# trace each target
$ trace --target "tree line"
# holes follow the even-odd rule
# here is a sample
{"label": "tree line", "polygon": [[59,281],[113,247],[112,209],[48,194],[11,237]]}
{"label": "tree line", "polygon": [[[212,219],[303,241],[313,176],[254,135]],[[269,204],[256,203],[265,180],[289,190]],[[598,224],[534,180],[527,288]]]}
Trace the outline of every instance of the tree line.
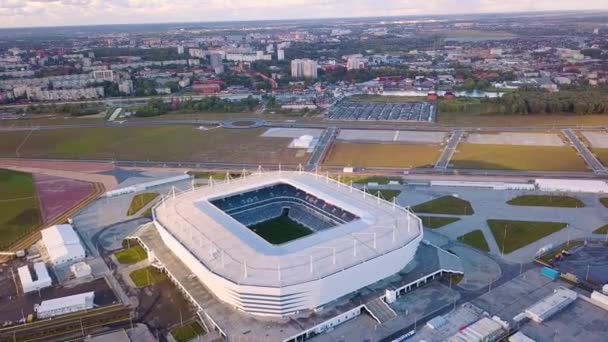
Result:
{"label": "tree line", "polygon": [[169,103],[165,102],[161,99],[152,99],[145,105],[134,108],[137,117],[148,117],[162,115],[171,112],[219,112],[223,113],[234,112],[241,112],[252,111],[255,107],[259,105],[260,101],[250,96],[244,99],[234,101],[213,96],[203,98],[200,100],[188,100],[180,102]]}

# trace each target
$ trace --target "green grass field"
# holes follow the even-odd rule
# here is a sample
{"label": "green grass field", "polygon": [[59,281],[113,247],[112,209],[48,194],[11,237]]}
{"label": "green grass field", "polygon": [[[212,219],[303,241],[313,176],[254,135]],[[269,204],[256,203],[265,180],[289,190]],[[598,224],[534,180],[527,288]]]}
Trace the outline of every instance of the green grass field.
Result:
{"label": "green grass field", "polygon": [[281,215],[281,216],[259,223],[249,226],[249,228],[258,235],[270,243],[276,245],[284,243],[309,235],[313,233],[310,229],[290,219],[288,215]]}
{"label": "green grass field", "polygon": [[114,253],[114,255],[119,263],[124,264],[134,264],[147,258],[147,253],[140,245],[136,245],[131,247]]}
{"label": "green grass field", "polygon": [[608,234],[608,224],[605,225],[594,230],[593,233],[598,234]]}
{"label": "green grass field", "polygon": [[[208,179],[211,177],[215,180],[225,180],[226,178],[226,172],[215,172],[193,171],[189,171],[188,174],[192,176],[196,179]],[[237,178],[242,177],[242,173],[229,173],[230,177],[233,178]]]}
{"label": "green grass field", "polygon": [[151,266],[147,266],[147,267],[133,271],[129,275],[131,279],[137,287],[145,287],[167,279],[167,276],[156,268]]}
{"label": "green grass field", "polygon": [[201,324],[197,320],[172,329],[171,334],[177,342],[187,342],[192,340],[198,336],[205,334],[205,330]]}
{"label": "green grass field", "polygon": [[493,144],[476,144],[462,143],[458,145],[457,150],[450,163],[452,168],[473,169],[491,169],[541,171],[589,171],[589,170],[583,159],[577,155],[575,151],[571,147],[548,146],[495,145]]}
{"label": "green grass field", "polygon": [[372,189],[374,190],[366,189],[366,191],[370,194],[374,196],[377,196],[379,192],[380,193],[380,197],[388,201],[392,201],[394,197],[395,198],[400,195],[402,191],[400,190],[380,190]]}
{"label": "green grass field", "polygon": [[159,196],[159,193],[153,192],[149,192],[140,194],[134,196],[127,211],[127,215],[130,216],[135,214],[148,204]]}
{"label": "green grass field", "polygon": [[600,203],[605,207],[608,208],[608,197],[603,197],[599,199]]}
{"label": "green grass field", "polygon": [[458,215],[472,215],[474,211],[471,205],[468,201],[452,196],[444,196],[439,198],[413,206],[412,210],[417,213],[445,214]]}
{"label": "green grass field", "polygon": [[506,254],[523,247],[544,237],[552,234],[566,227],[567,223],[554,222],[520,221],[488,219],[487,222],[501,251]]}
{"label": "green grass field", "polygon": [[574,208],[580,208],[585,207],[585,204],[580,200],[574,197],[560,195],[556,196],[552,195],[523,195],[514,198],[506,202],[511,205],[522,206],[532,206],[551,207]]}
{"label": "green grass field", "polygon": [[487,242],[481,230],[475,230],[456,238],[460,241],[473,247],[485,252],[489,252],[489,247]]}
{"label": "green grass field", "polygon": [[424,226],[424,227],[432,229],[437,229],[460,220],[460,218],[456,217],[449,217],[429,216],[419,216],[421,219]]}
{"label": "green grass field", "polygon": [[591,151],[601,163],[605,166],[607,166],[608,164],[608,148],[591,148]]}
{"label": "green grass field", "polygon": [[9,246],[18,239],[24,236],[41,223],[41,217],[38,199],[32,174],[0,169],[0,248],[5,248]]}
{"label": "green grass field", "polygon": [[[234,130],[218,128],[207,130],[200,130],[193,126],[183,125],[161,125],[157,126],[125,127],[105,127],[74,129],[35,130],[19,150],[21,158],[99,159],[114,160],[188,161],[257,163],[261,161],[271,164],[292,164],[305,163],[309,157],[305,154],[298,156],[298,150],[288,148],[290,138],[279,138],[259,137],[265,130],[264,128],[254,129]],[[16,157],[15,150],[30,132],[3,132],[0,147],[0,157]]]}
{"label": "green grass field", "polygon": [[381,144],[359,143],[335,143],[324,163],[329,166],[377,167],[415,168],[428,167],[432,167],[440,154],[440,149],[439,145],[424,144]]}

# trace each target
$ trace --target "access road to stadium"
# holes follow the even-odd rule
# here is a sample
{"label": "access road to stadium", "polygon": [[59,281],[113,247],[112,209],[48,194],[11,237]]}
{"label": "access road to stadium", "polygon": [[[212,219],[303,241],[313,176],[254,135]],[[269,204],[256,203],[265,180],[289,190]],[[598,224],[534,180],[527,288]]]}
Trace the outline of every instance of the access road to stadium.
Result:
{"label": "access road to stadium", "polygon": [[434,168],[439,170],[443,170],[447,169],[450,161],[464,133],[464,130],[455,130],[450,138],[446,147],[440,157],[438,161],[435,165]]}
{"label": "access road to stadium", "polygon": [[563,132],[572,143],[581,156],[585,159],[586,163],[590,166],[595,173],[603,174],[607,174],[607,170],[604,167],[598,160],[580,140],[572,131],[571,129],[564,129]]}

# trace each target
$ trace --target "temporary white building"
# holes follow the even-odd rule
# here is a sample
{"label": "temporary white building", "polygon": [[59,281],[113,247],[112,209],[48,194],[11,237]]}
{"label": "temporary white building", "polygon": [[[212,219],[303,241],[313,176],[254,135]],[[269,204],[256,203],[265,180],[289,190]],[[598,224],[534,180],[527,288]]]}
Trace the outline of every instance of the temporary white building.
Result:
{"label": "temporary white building", "polygon": [[597,180],[582,180],[560,179],[536,179],[535,183],[539,190],[551,192],[573,192],[596,193],[608,193],[608,185],[605,181]]}
{"label": "temporary white building", "polygon": [[79,238],[70,224],[62,224],[50,227],[46,229],[42,230],[42,240],[48,252],[51,263],[55,266],[82,261],[85,257],[85,252],[82,246]]}
{"label": "temporary white building", "polygon": [[552,294],[546,297],[525,310],[526,315],[532,320],[538,323],[541,323],[562,310],[577,299],[578,296],[576,292],[566,288],[561,287],[555,290]]}
{"label": "temporary white building", "polygon": [[309,149],[314,148],[316,142],[315,138],[311,135],[303,135],[299,137],[295,139],[294,139],[290,145],[291,148],[305,149]]}
{"label": "temporary white building", "polygon": [[94,291],[85,293],[43,301],[39,304],[36,304],[34,308],[37,314],[37,319],[42,319],[70,313],[90,309],[94,307]]}
{"label": "temporary white building", "polygon": [[36,280],[33,279],[29,266],[23,266],[18,269],[18,273],[20,281],[22,285],[23,293],[27,293],[34,292],[52,285],[52,280],[50,277],[46,267],[44,263],[38,262],[33,265]]}

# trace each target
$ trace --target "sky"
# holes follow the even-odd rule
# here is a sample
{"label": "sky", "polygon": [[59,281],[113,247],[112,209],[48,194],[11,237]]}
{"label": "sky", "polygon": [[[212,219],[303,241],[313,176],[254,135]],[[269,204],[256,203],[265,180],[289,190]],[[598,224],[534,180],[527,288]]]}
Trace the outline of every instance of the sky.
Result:
{"label": "sky", "polygon": [[475,13],[488,13],[567,10],[608,10],[608,0],[587,0],[583,1],[565,0],[0,0],[0,28],[50,26],[173,22],[222,21],[274,19],[293,19],[339,17],[422,15]]}

